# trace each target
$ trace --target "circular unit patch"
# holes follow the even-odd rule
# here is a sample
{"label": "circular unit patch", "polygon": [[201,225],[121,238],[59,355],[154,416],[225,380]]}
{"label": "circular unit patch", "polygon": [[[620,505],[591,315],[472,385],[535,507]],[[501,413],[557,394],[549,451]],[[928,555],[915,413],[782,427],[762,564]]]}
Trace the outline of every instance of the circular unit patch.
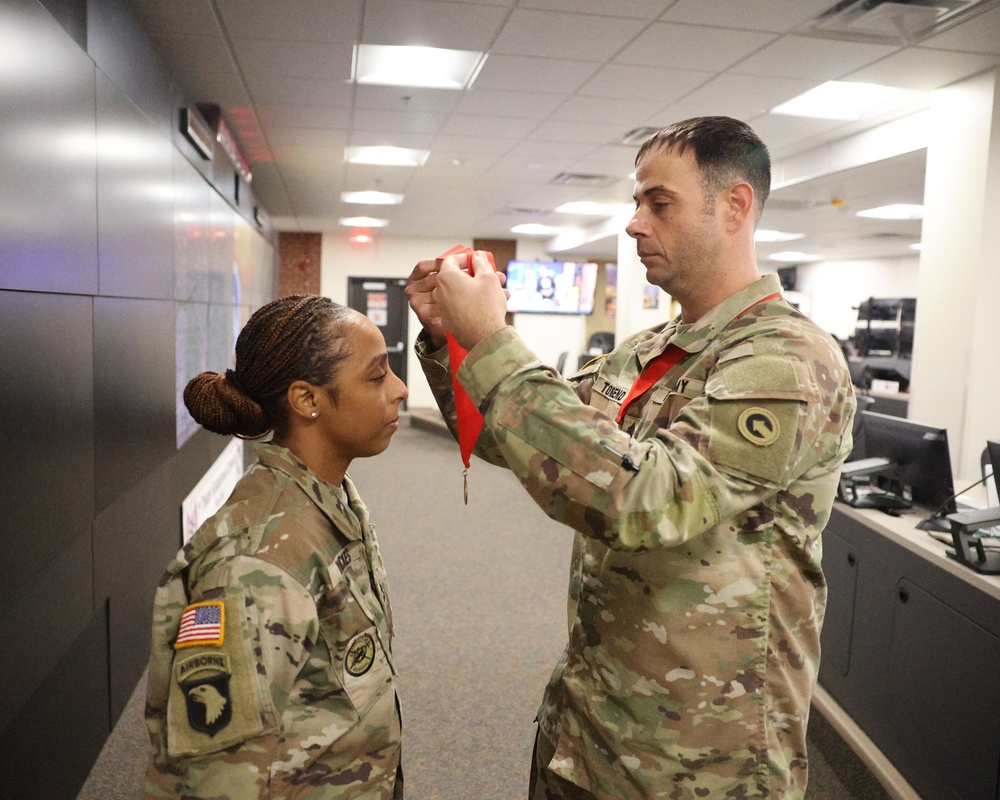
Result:
{"label": "circular unit patch", "polygon": [[356,677],[361,676],[368,672],[374,662],[375,652],[375,645],[373,637],[367,632],[357,637],[348,649],[344,662],[347,673]]}
{"label": "circular unit patch", "polygon": [[768,410],[758,407],[752,407],[745,410],[738,418],[737,425],[740,434],[748,441],[759,446],[765,446],[773,444],[780,437],[780,426],[776,417]]}

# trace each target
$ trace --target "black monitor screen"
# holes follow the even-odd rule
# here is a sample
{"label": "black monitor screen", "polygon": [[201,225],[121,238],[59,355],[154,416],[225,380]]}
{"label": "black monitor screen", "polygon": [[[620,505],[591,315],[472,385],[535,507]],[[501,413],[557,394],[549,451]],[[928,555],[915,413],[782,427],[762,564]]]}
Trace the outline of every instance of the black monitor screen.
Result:
{"label": "black monitor screen", "polygon": [[987,441],[987,447],[993,475],[998,497],[1000,497],[1000,441]]}
{"label": "black monitor screen", "polygon": [[892,462],[892,466],[876,476],[877,484],[886,491],[897,492],[904,490],[911,492],[913,503],[935,511],[943,506],[942,514],[955,513],[954,489],[946,429],[928,426],[898,417],[867,411],[861,413],[865,447],[865,456],[869,458],[882,457]]}

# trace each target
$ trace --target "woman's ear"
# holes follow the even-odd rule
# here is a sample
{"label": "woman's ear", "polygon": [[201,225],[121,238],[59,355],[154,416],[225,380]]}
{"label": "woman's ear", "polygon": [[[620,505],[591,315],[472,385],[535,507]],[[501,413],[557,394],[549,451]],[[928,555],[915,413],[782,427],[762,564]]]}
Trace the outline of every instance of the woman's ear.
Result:
{"label": "woman's ear", "polygon": [[298,380],[291,383],[287,389],[286,396],[290,415],[296,416],[307,419],[315,419],[318,415],[320,409],[317,400],[317,395],[320,390],[308,382],[302,380]]}

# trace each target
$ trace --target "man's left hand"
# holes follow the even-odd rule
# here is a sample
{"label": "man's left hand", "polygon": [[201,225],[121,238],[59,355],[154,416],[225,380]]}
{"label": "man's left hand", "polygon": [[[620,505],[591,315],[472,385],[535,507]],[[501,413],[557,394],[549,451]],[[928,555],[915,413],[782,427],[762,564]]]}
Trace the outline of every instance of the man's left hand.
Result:
{"label": "man's left hand", "polygon": [[[445,327],[466,350],[470,350],[483,339],[506,326],[506,303],[508,294],[503,287],[505,276],[494,271],[487,256],[481,250],[474,253],[448,256],[441,262],[433,295]],[[470,258],[472,274],[468,271]]]}

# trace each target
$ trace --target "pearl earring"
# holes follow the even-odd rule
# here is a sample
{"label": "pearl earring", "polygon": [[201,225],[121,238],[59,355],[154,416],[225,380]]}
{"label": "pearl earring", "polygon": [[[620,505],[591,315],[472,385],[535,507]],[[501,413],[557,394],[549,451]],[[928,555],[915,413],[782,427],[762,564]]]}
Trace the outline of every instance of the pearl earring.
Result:
{"label": "pearl earring", "polygon": [[311,415],[312,418],[316,418],[318,415],[319,414],[315,411],[313,411]]}

